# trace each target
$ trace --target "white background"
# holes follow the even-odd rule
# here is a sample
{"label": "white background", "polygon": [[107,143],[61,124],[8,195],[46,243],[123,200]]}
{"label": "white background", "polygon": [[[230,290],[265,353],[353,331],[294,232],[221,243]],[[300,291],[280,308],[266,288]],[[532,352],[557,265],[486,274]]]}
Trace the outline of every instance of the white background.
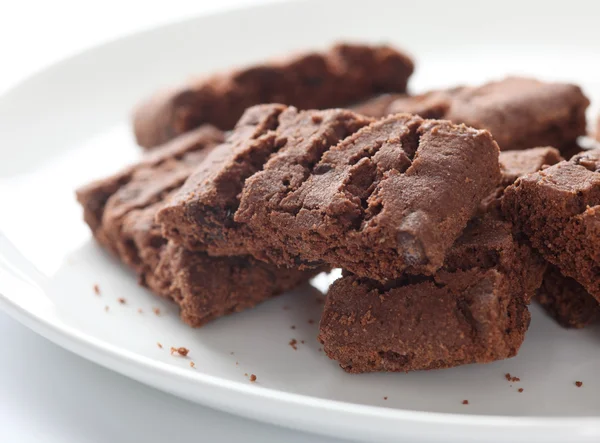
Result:
{"label": "white background", "polygon": [[[198,406],[149,388],[86,361],[58,347],[28,330],[0,311],[0,442],[43,442],[47,443],[126,442],[142,441],[149,443],[171,441],[227,442],[231,441],[300,443],[320,441],[330,443],[334,440],[294,432],[250,421]],[[256,0],[115,1],[47,0],[0,0],[0,93],[27,76],[64,57],[74,54],[98,43],[137,31],[197,14],[256,2]]]}

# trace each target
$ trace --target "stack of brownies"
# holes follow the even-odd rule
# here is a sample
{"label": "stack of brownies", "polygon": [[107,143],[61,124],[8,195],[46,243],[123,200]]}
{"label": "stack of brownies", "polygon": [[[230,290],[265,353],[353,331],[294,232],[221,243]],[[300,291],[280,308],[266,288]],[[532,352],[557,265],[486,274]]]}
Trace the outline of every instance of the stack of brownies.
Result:
{"label": "stack of brownies", "polygon": [[528,306],[534,297],[564,326],[582,327],[600,318],[600,190],[600,149],[581,152],[576,139],[586,133],[585,113],[589,102],[577,86],[514,77],[477,87],[458,86],[411,97],[405,90],[414,65],[408,56],[390,47],[340,44],[323,53],[312,53],[205,78],[152,97],[134,112],[134,129],[139,144],[150,151],[138,163],[78,190],[77,196],[95,238],[137,273],[141,284],[179,304],[183,321],[196,327],[221,316],[245,309],[306,282],[321,272],[340,267],[344,275],[329,288],[318,334],[326,353],[349,372],[420,370],[494,361],[516,355],[530,322]]}

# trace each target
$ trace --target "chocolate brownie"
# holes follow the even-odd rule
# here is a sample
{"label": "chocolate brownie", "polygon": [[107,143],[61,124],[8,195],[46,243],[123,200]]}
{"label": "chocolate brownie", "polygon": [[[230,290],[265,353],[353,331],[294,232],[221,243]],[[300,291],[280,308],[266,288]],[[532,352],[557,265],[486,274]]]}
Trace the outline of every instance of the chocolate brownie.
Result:
{"label": "chocolate brownie", "polygon": [[246,237],[249,252],[256,257],[281,265],[309,267],[322,261],[360,275],[381,280],[400,277],[404,272],[432,274],[442,265],[446,252],[462,231],[484,197],[490,193],[499,182],[498,147],[488,132],[455,125],[445,121],[424,120],[416,115],[400,114],[383,119],[364,127],[329,149],[313,150],[314,142],[302,136],[291,138],[283,132],[279,139],[287,142],[265,165],[262,170],[247,179],[243,189],[240,205],[234,217],[235,222],[247,224],[252,234]]}
{"label": "chocolate brownie", "polygon": [[247,107],[263,103],[282,102],[303,109],[341,107],[381,92],[405,92],[408,80],[414,69],[412,60],[403,53],[388,46],[370,46],[354,44],[337,44],[326,52],[301,54],[288,59],[210,76],[187,84],[179,88],[160,92],[141,104],[134,113],[134,130],[138,142],[142,147],[151,148],[204,123],[209,123],[225,130],[231,129]]}
{"label": "chocolate brownie", "polygon": [[519,178],[513,185],[506,189],[502,204],[502,210],[529,239],[534,247],[551,263],[557,266],[563,275],[574,279],[599,301],[600,298],[600,149],[584,152],[543,170]]}
{"label": "chocolate brownie", "polygon": [[535,172],[547,166],[553,165],[563,160],[558,150],[551,147],[538,147],[526,150],[508,151],[500,151],[499,160],[502,177],[501,183],[494,192],[483,200],[480,208],[482,212],[493,210],[500,212],[501,199],[506,188],[514,183],[516,179],[528,173]]}
{"label": "chocolate brownie", "polygon": [[328,292],[321,322],[319,338],[327,355],[338,361],[344,370],[355,373],[379,371],[404,371],[445,368],[470,363],[485,363],[515,356],[522,342],[530,320],[527,305],[541,282],[545,264],[527,244],[518,242],[512,235],[511,225],[489,213],[473,219],[449,252],[444,267],[432,276],[407,276],[382,283],[369,279],[347,274],[333,283]]}
{"label": "chocolate brownie", "polygon": [[563,276],[556,266],[549,265],[544,275],[543,283],[537,292],[536,299],[553,318],[562,326],[568,328],[583,328],[600,320],[600,303],[593,297],[578,283],[573,279]]}
{"label": "chocolate brownie", "polygon": [[368,106],[364,104],[359,107],[363,112],[373,110],[375,114],[364,114],[377,117],[400,112],[406,112],[420,115],[427,118],[439,118],[490,131],[502,150],[519,150],[548,145],[554,146],[567,155],[578,136],[585,135],[586,131],[585,111],[590,102],[577,85],[558,83],[546,83],[531,78],[509,77],[503,80],[492,82],[476,87],[458,87],[446,90],[434,91],[415,96],[399,95],[396,100],[389,100],[387,107]]}
{"label": "chocolate brownie", "polygon": [[174,244],[170,244],[162,235],[160,226],[154,222],[156,213],[178,188],[192,171],[222,139],[222,134],[214,128],[204,128],[186,134],[155,150],[136,165],[130,167],[112,177],[97,181],[77,191],[77,196],[84,209],[84,216],[97,240],[136,272],[141,284],[148,287],[159,295],[173,299],[180,305],[182,319],[191,326],[201,326],[211,319],[247,308],[307,281],[318,271],[308,272],[292,269],[280,269],[249,257],[210,257],[201,252],[189,252]]}
{"label": "chocolate brownie", "polygon": [[306,282],[319,271],[300,271],[296,269],[282,269],[246,256],[218,257],[210,257],[206,253],[188,251],[162,237],[160,226],[154,222],[156,212],[162,207],[163,201],[146,208],[130,212],[125,219],[123,227],[123,236],[130,241],[137,252],[138,265],[134,267],[139,276],[141,284],[149,288],[158,295],[172,299],[179,305],[181,318],[187,324],[193,327],[199,327],[214,319],[250,308],[265,300],[285,292]]}
{"label": "chocolate brownie", "polygon": [[[301,180],[312,168],[310,162],[316,163],[324,151],[352,132],[372,121],[346,110],[299,111],[295,108],[273,104],[255,106],[247,110],[225,142],[215,150],[187,181],[180,191],[159,213],[157,219],[163,224],[165,235],[190,250],[206,250],[212,255],[242,255],[249,252],[245,244],[251,234],[246,226],[235,223],[234,216],[239,205],[241,193],[246,179],[260,171],[271,157],[276,158],[278,152],[292,159],[294,148],[298,153],[307,156],[297,163],[295,181]],[[287,186],[297,185],[290,181]]]}

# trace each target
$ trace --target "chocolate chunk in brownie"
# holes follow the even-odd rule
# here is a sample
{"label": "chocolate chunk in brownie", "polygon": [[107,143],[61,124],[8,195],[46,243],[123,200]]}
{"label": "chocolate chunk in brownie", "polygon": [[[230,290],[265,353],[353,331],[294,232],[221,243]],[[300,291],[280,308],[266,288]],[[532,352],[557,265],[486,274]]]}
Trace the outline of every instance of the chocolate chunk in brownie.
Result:
{"label": "chocolate chunk in brownie", "polygon": [[364,127],[329,149],[321,142],[315,151],[315,141],[303,136],[301,127],[293,129],[294,137],[288,137],[284,131],[279,139],[288,141],[265,165],[262,170],[246,180],[234,220],[249,227],[251,234],[246,237],[247,250],[255,257],[281,265],[309,267],[322,262],[345,269],[358,275],[381,280],[400,277],[404,272],[431,274],[442,265],[446,252],[462,231],[482,200],[499,183],[498,148],[488,132],[454,125],[446,121],[424,120],[417,116],[402,114],[383,119]]}
{"label": "chocolate chunk in brownie", "polygon": [[112,177],[97,181],[77,191],[77,196],[84,209],[85,218],[98,242],[114,253],[139,276],[140,283],[160,295],[175,300],[180,306],[183,320],[191,326],[201,326],[211,319],[252,306],[261,301],[281,293],[307,281],[319,271],[306,272],[295,269],[280,269],[249,257],[232,257],[212,258],[201,252],[193,253],[168,242],[162,235],[161,228],[154,220],[157,212],[205,157],[222,139],[222,134],[214,129],[199,129],[176,139],[149,154],[139,163],[126,169]]}
{"label": "chocolate chunk in brownie", "polygon": [[547,83],[529,78],[509,77],[503,80],[492,82],[476,87],[458,87],[446,90],[434,91],[412,97],[399,95],[396,100],[387,100],[388,106],[371,106],[363,105],[359,107],[367,115],[378,117],[400,112],[412,113],[428,118],[440,118],[490,131],[502,150],[519,150],[548,145],[556,146],[567,157],[577,137],[586,134],[586,123],[585,112],[590,102],[577,85],[558,83]]}
{"label": "chocolate chunk in brownie", "polygon": [[234,221],[234,216],[239,206],[241,192],[247,179],[269,164],[286,160],[294,162],[294,166],[285,170],[286,176],[276,185],[288,189],[298,185],[310,171],[326,150],[371,121],[347,110],[299,111],[295,108],[274,104],[254,106],[246,111],[223,145],[216,148],[207,159],[192,175],[178,193],[158,214],[158,221],[163,224],[165,235],[190,250],[206,250],[212,255],[240,255],[248,253],[246,243],[251,235],[247,227]]}
{"label": "chocolate chunk in brownie", "polygon": [[533,246],[551,263],[557,266],[563,275],[574,279],[599,301],[600,298],[600,149],[584,152],[541,171],[523,176],[505,191],[502,206],[503,213],[529,238]]}
{"label": "chocolate chunk in brownie", "polygon": [[528,173],[539,171],[545,167],[553,165],[563,160],[558,150],[551,147],[538,147],[532,149],[512,151],[504,151],[500,152],[499,159],[502,181],[495,191],[483,200],[480,208],[482,212],[493,210],[500,211],[501,200],[505,189],[516,181],[516,179]]}
{"label": "chocolate chunk in brownie", "polygon": [[444,267],[432,276],[405,276],[400,279],[383,283],[349,274],[339,279],[330,287],[321,321],[319,338],[327,355],[338,361],[344,370],[355,373],[379,371],[406,371],[444,368],[471,363],[485,363],[515,356],[522,342],[530,320],[527,305],[541,282],[545,264],[526,244],[517,242],[511,232],[511,226],[489,213],[473,220],[449,253]]}
{"label": "chocolate chunk in brownie", "polygon": [[581,285],[571,278],[565,277],[561,274],[557,267],[549,265],[547,269],[541,287],[537,290],[536,299],[553,318],[562,326],[568,328],[583,328],[600,320],[600,303],[585,290]]}
{"label": "chocolate chunk in brownie", "polygon": [[412,60],[406,55],[388,46],[372,46],[353,44],[338,44],[326,52],[301,54],[287,59],[218,74],[200,79],[173,90],[162,91],[141,104],[134,113],[134,130],[138,142],[142,147],[151,148],[204,123],[209,123],[225,130],[231,129],[247,108],[256,104],[278,102],[293,105],[301,109],[342,107],[366,98],[374,94],[386,92],[405,92],[408,80],[414,69]]}

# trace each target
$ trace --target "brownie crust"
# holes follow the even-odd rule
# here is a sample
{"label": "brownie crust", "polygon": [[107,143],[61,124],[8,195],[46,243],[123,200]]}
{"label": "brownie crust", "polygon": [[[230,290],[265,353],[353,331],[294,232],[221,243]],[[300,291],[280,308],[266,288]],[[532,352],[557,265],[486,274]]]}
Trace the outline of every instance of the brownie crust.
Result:
{"label": "brownie crust", "polygon": [[530,318],[527,305],[541,282],[545,264],[527,245],[513,238],[510,225],[490,213],[473,220],[450,252],[444,267],[432,277],[406,276],[400,279],[383,283],[349,274],[339,279],[330,287],[321,321],[319,338],[327,355],[338,361],[344,370],[354,373],[381,371],[407,371],[445,368],[472,363],[485,363],[514,356],[523,342]]}
{"label": "brownie crust", "polygon": [[564,83],[546,83],[531,78],[509,77],[502,80],[488,83],[477,87],[457,87],[445,90],[433,91],[417,96],[398,95],[395,101],[388,97],[384,100],[364,103],[355,108],[370,116],[377,117],[400,112],[407,112],[429,118],[446,119],[476,128],[489,130],[492,134],[502,150],[519,150],[548,145],[556,146],[567,158],[572,151],[577,137],[587,134],[585,113],[590,102],[578,86]]}
{"label": "brownie crust", "polygon": [[502,210],[529,239],[534,247],[551,263],[558,267],[563,275],[574,279],[584,287],[591,295],[600,300],[600,224],[600,150],[596,149],[584,152],[543,170],[520,178],[506,190],[502,204]]}
{"label": "brownie crust", "polygon": [[174,89],[159,92],[139,105],[133,116],[134,131],[139,144],[146,148],[157,146],[180,134],[206,123],[212,124],[224,130],[232,129],[247,107],[263,103],[279,102],[293,105],[301,109],[319,109],[345,106],[383,92],[405,92],[408,80],[414,69],[413,61],[405,54],[389,46],[370,46],[354,44],[338,44],[325,52],[300,54],[288,59],[206,77]]}

